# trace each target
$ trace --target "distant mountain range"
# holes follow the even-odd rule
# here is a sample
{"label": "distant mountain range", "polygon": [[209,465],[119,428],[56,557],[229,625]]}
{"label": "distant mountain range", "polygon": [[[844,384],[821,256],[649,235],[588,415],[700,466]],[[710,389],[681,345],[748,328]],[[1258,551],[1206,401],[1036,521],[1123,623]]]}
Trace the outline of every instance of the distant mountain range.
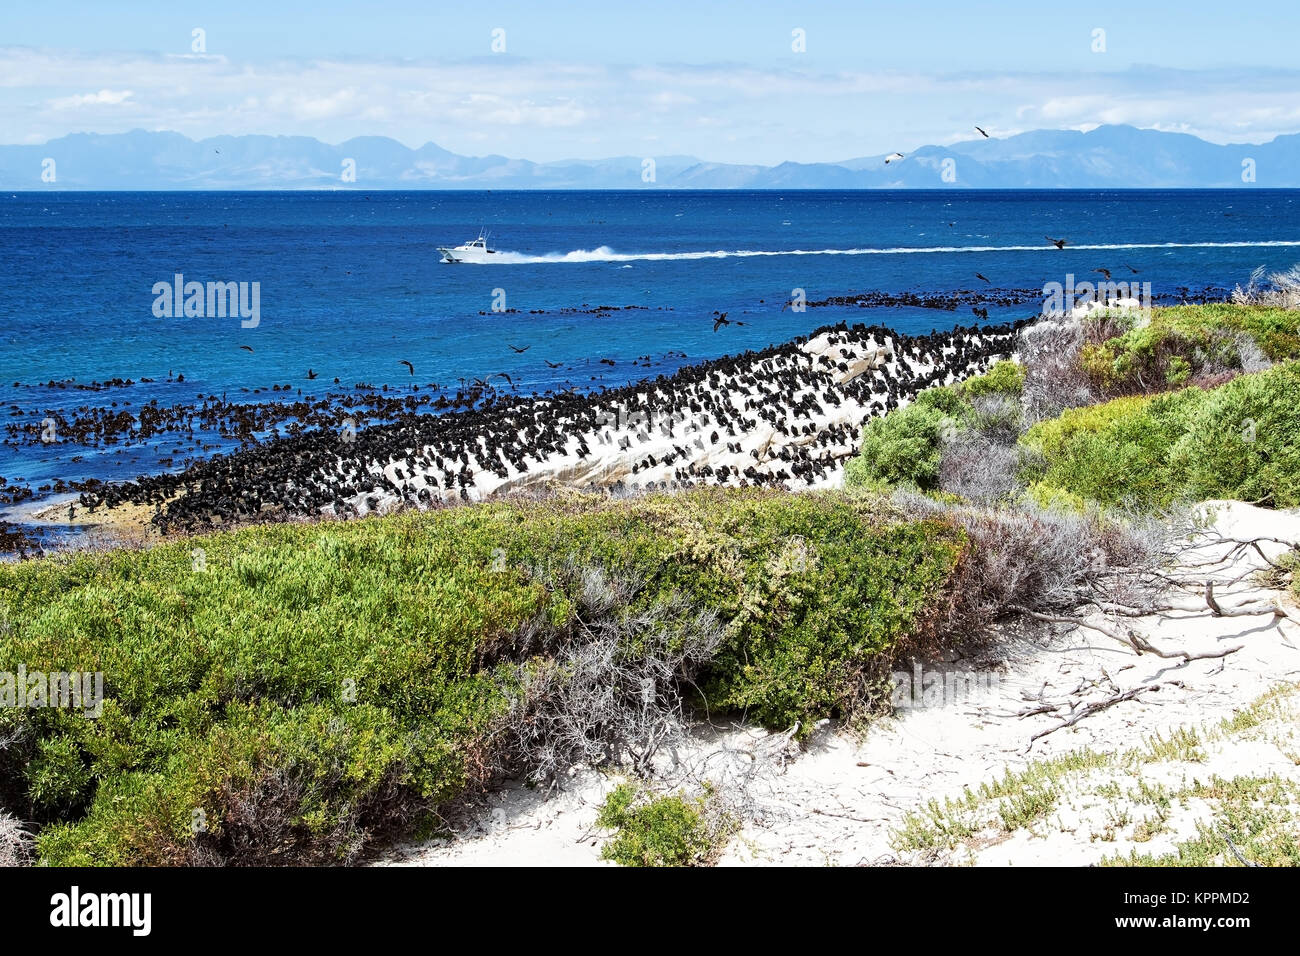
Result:
{"label": "distant mountain range", "polygon": [[334,146],[304,136],[221,136],[195,141],[177,133],[137,130],[120,134],[72,134],[39,146],[0,145],[0,189],[530,189],[1071,188],[1300,187],[1300,134],[1281,135],[1265,145],[1214,145],[1191,135],[1104,125],[1089,132],[1050,130],[1032,131],[1002,139],[982,138],[946,146],[924,146],[887,163],[885,155],[822,163],[784,163],[774,166],[710,163],[687,156],[654,156],[653,181],[645,181],[646,158],[635,157],[538,163],[499,156],[465,157],[429,143],[414,150],[386,137],[358,137]]}

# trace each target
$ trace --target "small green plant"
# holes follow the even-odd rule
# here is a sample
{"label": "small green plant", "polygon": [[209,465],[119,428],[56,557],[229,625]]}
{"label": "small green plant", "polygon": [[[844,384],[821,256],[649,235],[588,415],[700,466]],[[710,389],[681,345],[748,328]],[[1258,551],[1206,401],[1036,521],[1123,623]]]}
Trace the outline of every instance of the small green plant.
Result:
{"label": "small green plant", "polygon": [[615,788],[606,799],[597,817],[597,826],[617,831],[602,849],[602,858],[627,866],[696,866],[709,864],[719,851],[728,828],[710,801],[714,799],[709,792],[695,798],[676,795],[653,797],[640,787],[630,783],[624,783]]}
{"label": "small green plant", "polygon": [[1168,812],[1162,810],[1153,816],[1144,818],[1134,827],[1132,838],[1135,843],[1147,843],[1156,836],[1169,829],[1167,822]]}
{"label": "small green plant", "polygon": [[1228,780],[1215,776],[1207,783],[1193,786],[1191,795],[1209,802],[1213,809],[1212,819],[1197,822],[1196,836],[1176,843],[1175,852],[1158,855],[1132,853],[1128,856],[1102,860],[1104,866],[1229,866],[1246,865],[1244,861],[1262,866],[1300,866],[1300,843],[1297,839],[1297,799],[1300,789],[1294,782],[1278,777],[1239,777]]}
{"label": "small green plant", "polygon": [[1204,760],[1205,756],[1198,733],[1193,728],[1178,728],[1166,739],[1158,732],[1147,739],[1148,759],[1153,762],[1168,761],[1176,761],[1199,762]]}
{"label": "small green plant", "polygon": [[1019,396],[1023,389],[1025,380],[1025,369],[1019,363],[1007,360],[1001,360],[993,365],[986,373],[966,380],[958,385],[957,389],[961,395],[969,399],[991,394],[1015,396]]}
{"label": "small green plant", "polygon": [[999,815],[1005,828],[1009,831],[1027,827],[1050,812],[1055,806],[1061,794],[1055,787],[1031,784],[1016,793],[1009,794],[1001,799],[998,808]]}

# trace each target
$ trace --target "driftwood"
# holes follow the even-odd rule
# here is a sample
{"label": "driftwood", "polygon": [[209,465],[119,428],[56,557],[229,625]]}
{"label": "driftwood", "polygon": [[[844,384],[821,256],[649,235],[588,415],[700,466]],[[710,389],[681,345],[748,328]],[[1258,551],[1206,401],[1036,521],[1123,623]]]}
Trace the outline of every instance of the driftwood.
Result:
{"label": "driftwood", "polygon": [[1165,686],[1184,687],[1182,681],[1170,681],[1145,685],[1122,692],[1118,692],[1103,700],[1085,704],[1079,711],[1055,726],[1040,732],[1030,738],[1030,746],[1039,739],[1060,730],[1074,725],[1086,718],[1122,702],[1134,699],[1144,693],[1158,691]]}
{"label": "driftwood", "polygon": [[[1286,620],[1300,624],[1300,618],[1279,600],[1250,600],[1236,605],[1224,601],[1223,592],[1258,572],[1258,565],[1240,570],[1232,563],[1252,551],[1268,569],[1285,570],[1287,565],[1271,558],[1260,545],[1273,544],[1294,548],[1296,544],[1274,537],[1233,538],[1199,527],[1185,528],[1158,559],[1146,558],[1129,567],[1109,567],[1079,590],[1074,608],[1037,608],[1012,603],[1007,609],[1031,620],[1093,631],[1137,653],[1180,662],[1184,665],[1197,660],[1222,660],[1243,649],[1244,644],[1199,652],[1158,646],[1127,623],[1135,619],[1157,616],[1172,620],[1194,617],[1234,618],[1266,616],[1276,622]],[[1076,689],[1069,699],[1053,702],[1040,693],[1036,696],[1026,695],[1027,709],[1009,715],[1020,719],[1052,714],[1059,722],[1033,735],[1028,745],[1126,701],[1159,691],[1163,686],[1184,686],[1178,681],[1146,684],[1123,691],[1103,668],[1102,678]],[[1085,692],[1108,684],[1109,694],[1101,700],[1085,701],[1079,699]],[[1170,603],[1174,594],[1182,597],[1177,603]]]}
{"label": "driftwood", "polygon": [[1186,651],[1168,651],[1157,648],[1135,631],[1127,629],[1122,633],[1111,627],[1094,621],[1090,621],[1079,615],[1047,614],[1034,611],[1023,606],[1013,605],[1012,609],[1033,619],[1051,623],[1063,623],[1095,631],[1127,646],[1139,654],[1150,654],[1166,659],[1181,659],[1186,662],[1203,659],[1218,659],[1241,650],[1243,645],[1239,645],[1220,651],[1193,653]]}
{"label": "driftwood", "polygon": [[1243,866],[1250,867],[1260,867],[1258,863],[1251,861],[1245,857],[1226,834],[1222,835],[1229,849],[1233,855]]}

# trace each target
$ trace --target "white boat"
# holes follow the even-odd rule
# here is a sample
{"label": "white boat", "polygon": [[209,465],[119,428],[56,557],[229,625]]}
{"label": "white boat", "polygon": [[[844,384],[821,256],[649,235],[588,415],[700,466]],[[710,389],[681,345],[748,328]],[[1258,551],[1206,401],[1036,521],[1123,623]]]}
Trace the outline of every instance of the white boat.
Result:
{"label": "white boat", "polygon": [[488,248],[488,237],[486,233],[480,233],[477,238],[455,247],[439,247],[438,251],[443,255],[443,261],[450,263],[483,263],[491,261],[491,257],[497,254],[495,250]]}

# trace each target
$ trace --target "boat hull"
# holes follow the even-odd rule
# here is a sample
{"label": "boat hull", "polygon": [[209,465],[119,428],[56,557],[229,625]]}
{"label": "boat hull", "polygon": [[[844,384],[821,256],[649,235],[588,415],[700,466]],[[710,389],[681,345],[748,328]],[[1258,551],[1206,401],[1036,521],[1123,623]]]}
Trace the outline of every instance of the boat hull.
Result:
{"label": "boat hull", "polygon": [[491,262],[496,255],[495,251],[486,251],[482,249],[444,248],[439,247],[438,251],[442,254],[444,263],[474,263],[478,264]]}

